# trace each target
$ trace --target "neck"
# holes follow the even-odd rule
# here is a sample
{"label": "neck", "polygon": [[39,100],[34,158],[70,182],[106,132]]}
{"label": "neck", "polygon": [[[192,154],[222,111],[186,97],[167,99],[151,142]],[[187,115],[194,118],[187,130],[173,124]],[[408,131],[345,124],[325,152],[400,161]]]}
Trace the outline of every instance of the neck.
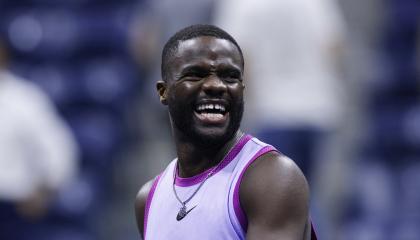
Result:
{"label": "neck", "polygon": [[240,139],[243,134],[242,130],[237,130],[237,132],[226,142],[220,146],[200,146],[192,142],[193,141],[184,140],[175,134],[177,155],[178,155],[178,172],[180,177],[191,177],[203,172],[208,169],[219,164],[227,154],[232,148]]}

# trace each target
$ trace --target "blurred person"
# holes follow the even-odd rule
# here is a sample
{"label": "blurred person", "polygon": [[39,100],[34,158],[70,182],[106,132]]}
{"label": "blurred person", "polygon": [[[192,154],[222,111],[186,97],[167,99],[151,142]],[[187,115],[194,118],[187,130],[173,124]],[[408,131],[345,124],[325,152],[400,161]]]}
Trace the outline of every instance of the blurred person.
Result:
{"label": "blurred person", "polygon": [[[215,16],[215,22],[226,29],[241,42],[245,49],[244,53],[249,57],[247,75],[250,87],[248,94],[248,113],[243,117],[251,129],[257,129],[256,134],[262,138],[271,142],[293,158],[302,169],[306,176],[310,178],[317,144],[326,135],[339,127],[342,115],[344,98],[343,84],[337,72],[338,63],[343,37],[343,23],[334,0],[285,0],[281,1],[263,0],[228,0],[219,2]],[[259,84],[263,81],[268,84]]]}
{"label": "blurred person", "polygon": [[309,190],[305,177],[295,163],[273,147],[243,132],[240,127],[244,106],[243,92],[245,87],[243,80],[244,60],[241,49],[237,43],[229,34],[217,27],[210,25],[193,25],[177,32],[165,44],[162,54],[162,80],[157,82],[156,86],[160,100],[168,109],[177,156],[162,173],[141,188],[136,199],[136,215],[139,230],[144,239],[317,239],[312,230],[309,216]]}
{"label": "blurred person", "polygon": [[[313,213],[320,239],[327,239],[335,225],[332,215],[340,214],[340,194],[343,190],[345,172],[341,171],[348,161],[340,150],[346,148],[338,144],[347,144],[343,139],[344,125],[344,114],[348,114],[347,89],[340,73],[342,52],[344,47],[345,24],[336,2],[332,0],[284,0],[280,1],[264,0],[228,0],[218,2],[215,12],[215,23],[230,32],[244,47],[244,53],[249,59],[245,78],[249,80],[247,95],[247,110],[244,116],[245,129],[252,129],[257,137],[272,144],[294,160],[308,179],[313,191],[312,199]],[[351,119],[355,116],[345,116]]]}
{"label": "blurred person", "polygon": [[27,239],[35,239],[36,224],[41,222],[45,217],[57,191],[70,181],[77,172],[77,149],[75,141],[67,126],[58,115],[53,105],[45,94],[35,85],[16,76],[7,69],[7,50],[4,42],[0,41],[0,239],[16,240]]}

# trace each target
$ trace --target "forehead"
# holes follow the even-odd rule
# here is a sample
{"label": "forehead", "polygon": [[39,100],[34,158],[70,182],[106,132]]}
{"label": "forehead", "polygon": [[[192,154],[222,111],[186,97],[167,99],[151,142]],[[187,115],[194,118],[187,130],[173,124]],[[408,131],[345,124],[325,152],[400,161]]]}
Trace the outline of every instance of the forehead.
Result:
{"label": "forehead", "polygon": [[237,47],[230,41],[209,36],[202,36],[196,38],[190,39],[180,42],[177,51],[174,56],[174,67],[181,67],[187,64],[208,64],[212,65],[225,64],[232,65],[242,70],[242,60],[241,55]]}

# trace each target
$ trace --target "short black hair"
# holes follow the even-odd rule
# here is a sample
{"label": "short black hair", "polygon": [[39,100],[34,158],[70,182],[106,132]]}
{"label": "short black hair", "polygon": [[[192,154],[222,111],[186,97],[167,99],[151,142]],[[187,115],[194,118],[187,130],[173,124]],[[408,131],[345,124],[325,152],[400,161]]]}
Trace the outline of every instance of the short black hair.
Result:
{"label": "short black hair", "polygon": [[213,25],[203,24],[195,24],[182,29],[177,32],[168,40],[164,46],[162,53],[161,68],[162,79],[165,81],[169,78],[168,73],[169,63],[170,59],[174,56],[178,49],[180,42],[202,36],[209,36],[214,37],[220,39],[224,39],[229,41],[235,45],[239,51],[242,61],[242,69],[244,66],[244,59],[242,51],[240,47],[234,38],[229,34],[225,31],[220,28]]}

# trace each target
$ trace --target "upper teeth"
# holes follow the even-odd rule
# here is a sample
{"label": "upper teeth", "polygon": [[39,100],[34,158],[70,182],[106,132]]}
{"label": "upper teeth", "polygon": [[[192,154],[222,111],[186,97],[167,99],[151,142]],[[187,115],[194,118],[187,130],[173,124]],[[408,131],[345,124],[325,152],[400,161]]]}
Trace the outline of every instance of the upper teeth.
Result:
{"label": "upper teeth", "polygon": [[208,109],[215,109],[223,111],[225,111],[225,107],[223,105],[217,104],[202,104],[198,106],[198,110],[200,111]]}

